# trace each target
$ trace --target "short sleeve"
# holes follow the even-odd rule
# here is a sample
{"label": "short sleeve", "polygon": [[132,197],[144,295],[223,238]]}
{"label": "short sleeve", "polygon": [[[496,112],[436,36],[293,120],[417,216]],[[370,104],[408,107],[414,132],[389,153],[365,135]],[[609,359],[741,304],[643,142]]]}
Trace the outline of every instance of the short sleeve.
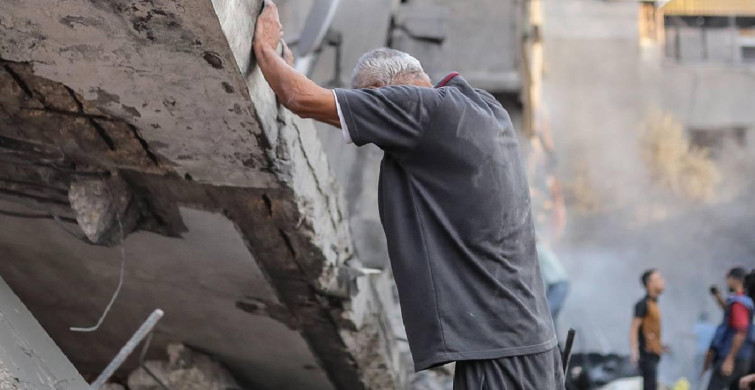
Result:
{"label": "short sleeve", "polygon": [[731,308],[730,323],[731,328],[739,332],[747,331],[749,327],[749,312],[747,308],[742,304],[738,302],[733,303]]}
{"label": "short sleeve", "polygon": [[333,92],[335,102],[337,109],[337,115],[338,115],[344,141],[348,144],[353,143],[350,136],[347,125],[340,106],[335,90]]}
{"label": "short sleeve", "polygon": [[647,301],[643,299],[643,300],[639,301],[635,306],[634,313],[634,317],[637,318],[643,318],[647,316],[648,309],[647,308]]}
{"label": "short sleeve", "polygon": [[376,89],[336,89],[335,93],[351,139],[358,146],[370,143],[374,144],[388,153],[401,157],[415,148],[420,141],[432,118],[434,112],[440,105],[445,92],[441,89],[412,86],[390,86]]}

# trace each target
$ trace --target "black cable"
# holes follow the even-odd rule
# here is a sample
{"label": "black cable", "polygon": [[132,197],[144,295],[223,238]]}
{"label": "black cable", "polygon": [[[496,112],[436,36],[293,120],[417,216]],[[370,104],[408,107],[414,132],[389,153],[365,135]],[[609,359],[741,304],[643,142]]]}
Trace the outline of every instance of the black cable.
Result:
{"label": "black cable", "polygon": [[79,224],[75,219],[67,217],[61,217],[51,212],[49,214],[17,212],[6,210],[0,210],[0,215],[17,218],[34,219],[49,219],[53,220],[67,233],[73,237],[89,245],[94,245],[86,237],[86,236],[69,228],[65,223]]}
{"label": "black cable", "polygon": [[[54,217],[50,214],[33,213],[15,212],[17,211],[0,210],[0,215],[17,218],[36,219],[54,219]],[[59,217],[62,221],[70,223],[78,223],[75,219],[67,217]]]}
{"label": "black cable", "polygon": [[33,161],[17,160],[0,158],[0,162],[4,162],[10,164],[48,168],[67,174],[78,176],[110,177],[110,171],[80,171],[73,169],[59,166],[54,163],[38,160],[40,161]]}
{"label": "black cable", "polygon": [[56,213],[51,212],[50,214],[55,222],[65,231],[70,235],[75,238],[81,241],[90,245],[94,245],[83,233],[74,231],[64,224],[60,217],[55,214]]}

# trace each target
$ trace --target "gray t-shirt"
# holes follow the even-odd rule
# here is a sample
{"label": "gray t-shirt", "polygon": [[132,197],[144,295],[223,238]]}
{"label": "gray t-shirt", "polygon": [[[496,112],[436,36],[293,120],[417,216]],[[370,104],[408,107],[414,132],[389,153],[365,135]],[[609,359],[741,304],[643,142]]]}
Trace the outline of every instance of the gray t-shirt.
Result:
{"label": "gray t-shirt", "polygon": [[357,90],[337,89],[335,93],[351,138],[357,146],[372,143],[384,150],[379,183],[379,207],[409,343],[417,371],[453,361],[489,359],[545,352],[557,345],[537,261],[528,187],[521,160],[516,134],[508,114],[490,94],[473,88],[462,78],[451,76],[435,88],[400,86]]}

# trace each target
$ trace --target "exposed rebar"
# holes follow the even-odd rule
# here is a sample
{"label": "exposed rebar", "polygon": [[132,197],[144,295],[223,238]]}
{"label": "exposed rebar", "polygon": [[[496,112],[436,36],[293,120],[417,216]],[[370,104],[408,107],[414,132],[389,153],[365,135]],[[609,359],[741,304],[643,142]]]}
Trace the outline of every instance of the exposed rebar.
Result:
{"label": "exposed rebar", "polygon": [[165,313],[160,309],[155,309],[129,340],[121,349],[112,361],[108,365],[95,381],[90,386],[90,390],[99,390],[109,379],[113,374],[124,362],[133,351],[144,338],[149,335],[156,324],[162,317]]}

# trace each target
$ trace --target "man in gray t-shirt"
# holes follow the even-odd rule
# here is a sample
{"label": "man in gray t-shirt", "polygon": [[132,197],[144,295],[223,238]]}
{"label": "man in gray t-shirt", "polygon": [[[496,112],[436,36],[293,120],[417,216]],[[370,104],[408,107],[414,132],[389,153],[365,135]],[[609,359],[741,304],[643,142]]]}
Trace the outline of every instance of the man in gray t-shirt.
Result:
{"label": "man in gray t-shirt", "polygon": [[362,56],[355,70],[352,89],[325,90],[294,71],[276,52],[281,30],[274,7],[270,2],[257,23],[254,47],[258,65],[283,104],[299,116],[313,118],[342,128],[345,140],[359,146],[372,143],[384,150],[379,187],[379,209],[416,371],[456,361],[455,389],[563,389],[563,372],[537,260],[528,187],[521,161],[516,135],[508,114],[490,94],[472,87],[455,72],[433,86],[417,60],[405,53],[389,49],[377,49]]}

